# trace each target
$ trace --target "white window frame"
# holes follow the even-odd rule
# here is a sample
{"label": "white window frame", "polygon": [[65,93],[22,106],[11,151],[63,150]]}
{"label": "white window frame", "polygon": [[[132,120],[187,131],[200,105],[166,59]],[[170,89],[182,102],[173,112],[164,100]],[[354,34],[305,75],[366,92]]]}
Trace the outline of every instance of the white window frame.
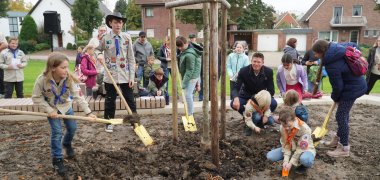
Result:
{"label": "white window frame", "polygon": [[371,30],[364,30],[364,34],[363,37],[369,37],[369,31]]}
{"label": "white window frame", "polygon": [[349,38],[349,42],[351,42],[351,37],[352,33],[356,31],[357,33],[357,42],[354,43],[359,44],[359,36],[360,38],[359,30],[351,30],[350,33]]}
{"label": "white window frame", "polygon": [[146,17],[153,17],[154,16],[153,9],[152,7],[149,7],[145,8],[145,13]]}
{"label": "white window frame", "polygon": [[[333,9],[333,20],[334,24],[342,24],[343,18],[342,20],[344,12],[343,6],[334,6]],[[341,8],[342,11],[341,12],[339,23],[335,23],[335,8]]]}
{"label": "white window frame", "polygon": [[154,38],[155,33],[154,35],[154,29],[146,29],[147,34],[146,32],[148,38]]}
{"label": "white window frame", "polygon": [[373,37],[378,37],[379,35],[379,30],[373,30],[372,38]]}
{"label": "white window frame", "polygon": [[[352,12],[352,17],[362,17],[362,13],[363,7],[362,5],[353,5]],[[360,14],[358,15],[354,15],[354,10],[355,6],[358,7],[360,7]]]}
{"label": "white window frame", "polygon": [[[329,33],[329,38],[330,42],[335,41],[333,42],[338,42],[339,38],[339,31],[335,30],[331,30],[329,31],[320,31],[319,30],[318,35],[319,40],[321,38],[320,35],[321,32],[324,33]],[[337,34],[336,39],[333,39],[333,32],[337,32]]]}

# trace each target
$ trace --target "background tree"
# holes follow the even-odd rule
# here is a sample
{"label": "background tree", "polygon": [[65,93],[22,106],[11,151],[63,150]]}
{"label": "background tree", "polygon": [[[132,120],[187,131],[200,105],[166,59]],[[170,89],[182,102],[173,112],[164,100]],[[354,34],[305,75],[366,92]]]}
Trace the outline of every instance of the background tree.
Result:
{"label": "background tree", "polygon": [[272,29],[274,22],[275,19],[273,13],[275,12],[272,6],[268,6],[260,0],[250,0],[249,4],[245,9],[244,7],[242,15],[237,19],[239,29]]}
{"label": "background tree", "polygon": [[[16,11],[27,12],[31,9],[28,9],[24,1],[25,0],[17,0],[15,1],[10,1],[9,5],[9,9],[12,11]],[[6,0],[0,0],[3,1],[8,1]]]}
{"label": "background tree", "polygon": [[0,0],[0,17],[5,17],[7,16],[6,12],[8,11],[9,7],[9,2],[6,0]]}
{"label": "background tree", "polygon": [[142,27],[141,12],[141,7],[140,7],[135,4],[135,0],[128,0],[127,8],[126,12],[126,16],[127,20],[126,27],[131,30],[136,30],[141,28]]}
{"label": "background tree", "polygon": [[125,17],[127,8],[127,4],[126,0],[118,0],[115,5],[114,12],[119,12],[121,13],[123,17]]}
{"label": "background tree", "polygon": [[94,29],[101,25],[102,20],[103,16],[100,10],[98,5],[99,1],[97,0],[76,0],[73,5],[71,14],[74,21],[79,28],[85,31],[89,34],[90,37],[92,37],[92,33]]}
{"label": "background tree", "polygon": [[202,29],[203,25],[203,13],[201,9],[178,9],[180,10],[176,10],[176,18],[179,19],[182,23],[187,24],[195,24],[198,31],[199,31]]}
{"label": "background tree", "polygon": [[29,15],[27,15],[26,17],[25,15],[23,22],[19,37],[22,41],[28,41],[30,40],[37,41],[37,37],[38,33],[37,26],[33,18]]}

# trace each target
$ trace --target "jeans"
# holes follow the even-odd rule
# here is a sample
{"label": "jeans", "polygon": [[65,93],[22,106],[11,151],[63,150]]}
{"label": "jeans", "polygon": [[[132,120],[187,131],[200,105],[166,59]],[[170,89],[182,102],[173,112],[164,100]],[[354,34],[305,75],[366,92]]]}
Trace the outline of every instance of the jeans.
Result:
{"label": "jeans", "polygon": [[2,69],[0,69],[0,94],[4,94],[4,70]]}
{"label": "jeans", "polygon": [[[252,115],[252,120],[255,125],[259,127],[263,127],[265,124],[263,124],[263,122],[262,118],[258,112],[253,112]],[[274,119],[271,115],[270,117],[269,115],[268,120],[266,124],[270,125],[272,125],[274,123]]]}
{"label": "jeans", "polygon": [[5,97],[3,98],[12,98],[12,96],[14,89],[16,90],[16,94],[17,98],[21,98],[25,97],[23,95],[23,81],[19,82],[4,82],[5,93]]}
{"label": "jeans", "polygon": [[193,115],[194,110],[193,103],[193,92],[195,88],[195,86],[199,78],[195,78],[197,79],[191,79],[189,82],[188,86],[184,89],[182,90],[185,91],[185,96],[187,103],[187,109],[188,113],[190,116]]}
{"label": "jeans", "polygon": [[[51,127],[51,153],[52,157],[57,158],[61,158],[63,157],[62,152],[62,144],[64,145],[67,146],[71,146],[71,143],[75,134],[75,132],[77,128],[77,124],[75,120],[67,119],[63,119],[66,128],[66,132],[64,136],[63,141],[61,145],[62,137],[62,128],[61,119],[57,118],[57,119],[52,118],[48,118],[49,123]],[[74,114],[72,109],[69,109],[66,113],[66,115],[72,115]],[[61,114],[60,112],[57,113]]]}
{"label": "jeans", "polygon": [[93,91],[92,88],[88,87],[86,87],[86,96],[92,96],[93,95]]}
{"label": "jeans", "polygon": [[[315,157],[313,153],[309,151],[306,151],[301,154],[299,161],[300,164],[308,168],[309,168],[313,165]],[[277,162],[278,161],[283,160],[284,157],[282,151],[282,147],[275,149],[267,153],[267,159],[273,162]]]}
{"label": "jeans", "polygon": [[137,74],[137,81],[140,82],[141,82],[142,78],[143,78],[144,70],[144,66],[142,65],[138,65]]}
{"label": "jeans", "polygon": [[[308,78],[308,92],[311,93],[313,92],[314,86],[314,82],[311,82]],[[319,92],[321,88],[321,84],[322,80],[321,80],[318,86],[318,90]]]}
{"label": "jeans", "polygon": [[[240,97],[237,98],[239,98],[240,106],[238,110],[237,110],[242,116],[244,111],[245,111],[245,107],[244,107],[248,101],[249,99],[248,97],[248,99]],[[271,101],[270,108],[271,112],[274,112],[277,107],[277,102],[272,96]],[[230,103],[230,105],[232,108],[233,110],[233,99]],[[236,110],[235,108],[234,110]]]}
{"label": "jeans", "polygon": [[[105,83],[104,83],[106,91],[105,105],[104,116],[105,119],[111,119],[115,117],[116,104],[116,100],[117,92],[113,84]],[[131,88],[128,83],[119,84],[119,85],[123,95],[126,100],[128,105],[133,113],[137,112],[136,111],[136,103],[134,97],[133,91],[133,87]]]}

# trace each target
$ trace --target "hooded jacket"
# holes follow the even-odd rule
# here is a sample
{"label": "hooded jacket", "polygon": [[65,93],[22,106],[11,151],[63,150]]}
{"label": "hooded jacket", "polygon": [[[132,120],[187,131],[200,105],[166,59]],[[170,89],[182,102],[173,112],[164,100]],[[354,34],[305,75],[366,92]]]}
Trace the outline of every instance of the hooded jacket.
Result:
{"label": "hooded jacket", "polygon": [[293,60],[298,60],[298,58],[300,55],[298,51],[294,48],[290,46],[286,45],[286,46],[283,50],[283,51],[285,54],[289,54],[291,55]]}
{"label": "hooded jacket", "polygon": [[336,43],[331,42],[327,51],[326,52],[322,61],[327,71],[332,88],[332,92],[331,97],[335,102],[353,100],[357,99],[365,93],[367,89],[367,85],[364,76],[356,76],[352,73],[347,64],[345,58],[345,54],[346,48]]}
{"label": "hooded jacket", "polygon": [[160,85],[162,86],[159,86],[158,82],[159,82],[156,77],[155,74],[152,74],[149,78],[149,83],[147,87],[147,90],[152,94],[157,94],[158,89],[159,90],[163,92],[162,93],[163,95],[165,91],[166,93],[166,89],[167,83],[169,79],[164,75],[162,81]]}
{"label": "hooded jacket", "polygon": [[147,57],[150,56],[154,56],[154,52],[151,43],[146,40],[142,43],[140,42],[140,38],[138,38],[133,45],[133,49],[135,57],[136,63],[137,63],[141,66],[142,66],[147,63]]}
{"label": "hooded jacket", "polygon": [[191,79],[195,79],[200,77],[201,63],[201,57],[195,48],[188,47],[185,51],[180,54],[180,67],[179,69],[182,76],[182,88],[185,89],[189,83],[189,82]]}

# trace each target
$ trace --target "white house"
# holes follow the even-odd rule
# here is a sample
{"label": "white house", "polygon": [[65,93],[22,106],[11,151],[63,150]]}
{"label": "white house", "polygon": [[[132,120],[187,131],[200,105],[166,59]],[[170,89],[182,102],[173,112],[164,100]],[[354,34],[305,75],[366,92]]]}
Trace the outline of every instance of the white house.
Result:
{"label": "white house", "polygon": [[21,29],[21,24],[23,20],[23,19],[27,14],[27,12],[20,12],[12,11],[8,11],[7,13],[7,17],[0,18],[0,32],[5,36],[13,36],[18,37],[19,34]]}
{"label": "white house", "polygon": [[[75,37],[69,33],[69,32],[74,24],[74,22],[71,16],[71,10],[73,3],[74,5],[75,0],[39,0],[30,11],[29,13],[35,21],[38,27],[44,27],[44,17],[43,13],[46,11],[57,11],[58,14],[60,14],[61,24],[60,23],[61,29],[61,33],[53,35],[53,48],[66,48],[67,44],[70,43],[75,44]],[[113,13],[99,0],[99,10],[103,13],[104,17],[107,15]]]}

